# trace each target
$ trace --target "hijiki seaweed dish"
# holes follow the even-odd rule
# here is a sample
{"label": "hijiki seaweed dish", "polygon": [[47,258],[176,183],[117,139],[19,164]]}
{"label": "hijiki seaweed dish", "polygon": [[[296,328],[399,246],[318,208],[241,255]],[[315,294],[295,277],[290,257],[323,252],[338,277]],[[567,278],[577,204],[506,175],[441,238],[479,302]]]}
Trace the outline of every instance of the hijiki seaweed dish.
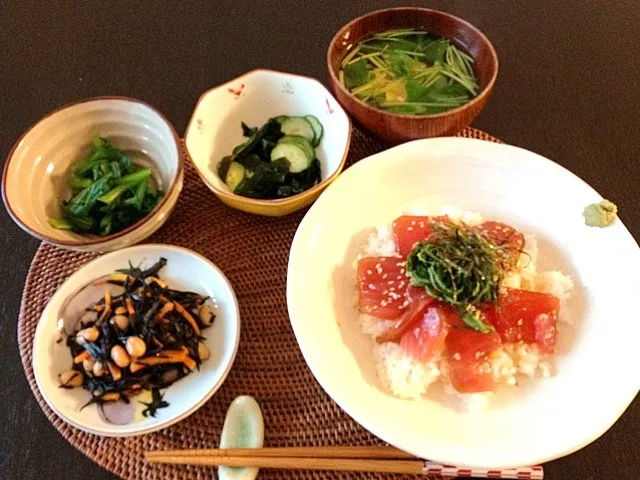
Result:
{"label": "hijiki seaweed dish", "polygon": [[[87,306],[66,341],[72,360],[72,368],[60,375],[60,387],[65,388],[82,387],[90,392],[91,397],[82,408],[92,404],[103,406],[116,403],[127,403],[144,391],[151,391],[151,401],[145,404],[144,416],[155,416],[157,409],[168,406],[160,391],[197,369],[211,356],[201,332],[213,324],[216,315],[207,303],[208,297],[192,292],[171,289],[158,275],[167,262],[163,257],[157,263],[145,270],[130,265],[127,269],[119,270],[94,282],[93,286],[105,286],[104,296],[97,302]],[[115,288],[122,291],[116,295],[111,292]],[[122,423],[117,418],[111,423]],[[111,420],[104,410],[106,420]]]}

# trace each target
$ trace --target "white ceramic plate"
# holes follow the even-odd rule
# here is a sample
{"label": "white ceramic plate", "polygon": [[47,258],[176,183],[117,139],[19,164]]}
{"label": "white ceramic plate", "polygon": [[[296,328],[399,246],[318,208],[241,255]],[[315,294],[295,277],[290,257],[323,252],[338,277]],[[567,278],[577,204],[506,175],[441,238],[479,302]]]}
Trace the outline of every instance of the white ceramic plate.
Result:
{"label": "white ceramic plate", "polygon": [[[287,300],[292,325],[307,363],[326,392],[353,418],[378,437],[414,455],[445,463],[491,468],[533,465],[568,454],[597,439],[616,421],[637,394],[640,386],[640,370],[635,368],[640,327],[637,317],[637,298],[640,287],[640,249],[620,220],[606,229],[585,227],[581,213],[585,205],[602,199],[590,186],[562,167],[534,153],[510,146],[468,139],[442,138],[411,142],[362,160],[342,174],[307,213],[297,232],[291,248],[288,271]],[[353,264],[372,226],[389,223],[404,210],[419,208],[435,211],[444,204],[481,212],[485,218],[502,220],[538,237],[540,270],[557,269],[572,275],[576,288],[565,314],[576,321],[575,327],[561,329],[555,377],[527,382],[522,387],[502,390],[488,412],[480,414],[460,413],[434,396],[418,401],[400,400],[380,390],[371,353],[372,341],[360,333],[354,301],[355,275]]]}
{"label": "white ceramic plate", "polygon": [[[153,432],[182,420],[200,408],[219,388],[230,370],[238,348],[240,333],[240,323],[238,305],[233,289],[224,274],[207,259],[189,250],[169,245],[142,245],[110,253],[88,263],[67,279],[50,300],[41,317],[36,330],[33,352],[33,365],[36,382],[44,398],[55,413],[70,424],[84,431],[105,436],[130,436]],[[211,305],[216,315],[214,324],[202,332],[212,356],[201,364],[200,369],[181,379],[165,390],[164,399],[169,403],[168,407],[158,410],[155,417],[140,418],[127,425],[116,425],[106,422],[102,417],[96,404],[80,410],[90,397],[89,391],[79,388],[69,390],[59,388],[58,375],[71,367],[72,358],[64,342],[56,343],[58,336],[57,323],[67,298],[92,281],[117,269],[126,268],[129,261],[134,265],[142,264],[145,268],[156,262],[161,256],[167,259],[167,265],[160,273],[160,277],[172,288],[193,291],[211,297]]]}

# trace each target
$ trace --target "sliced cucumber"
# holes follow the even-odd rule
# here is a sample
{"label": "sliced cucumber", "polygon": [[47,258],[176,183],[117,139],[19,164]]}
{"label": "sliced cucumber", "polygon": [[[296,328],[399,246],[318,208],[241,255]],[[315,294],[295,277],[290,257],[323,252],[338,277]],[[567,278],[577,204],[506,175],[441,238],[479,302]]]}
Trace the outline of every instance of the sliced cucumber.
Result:
{"label": "sliced cucumber", "polygon": [[314,130],[311,124],[303,117],[299,117],[289,117],[282,122],[281,127],[281,131],[286,135],[295,135],[305,137],[309,142],[313,143],[315,136]]}
{"label": "sliced cucumber", "polygon": [[230,156],[223,157],[223,158],[218,165],[217,170],[218,170],[218,174],[221,180],[225,181],[230,164],[235,160],[234,156],[230,155]]}
{"label": "sliced cucumber", "polygon": [[245,167],[237,162],[231,162],[227,171],[225,179],[225,182],[231,191],[235,191],[239,184],[244,180],[245,176]]}
{"label": "sliced cucumber", "polygon": [[310,161],[315,158],[315,150],[310,142],[306,138],[301,136],[289,135],[290,136],[285,136],[279,139],[277,143],[287,143],[296,145],[302,148],[305,152]]}
{"label": "sliced cucumber", "polygon": [[299,146],[298,144],[285,142],[279,143],[273,149],[270,156],[272,161],[284,158],[288,160],[290,164],[290,173],[297,173],[303,171],[308,168],[312,161],[307,154],[303,147]]}
{"label": "sliced cucumber", "polygon": [[285,120],[289,118],[289,116],[285,115],[282,115],[274,117],[274,120],[280,124],[282,124]]}
{"label": "sliced cucumber", "polygon": [[323,136],[324,131],[321,123],[314,115],[308,115],[304,117],[309,123],[312,127],[314,131],[314,139],[312,143],[314,147],[318,146]]}

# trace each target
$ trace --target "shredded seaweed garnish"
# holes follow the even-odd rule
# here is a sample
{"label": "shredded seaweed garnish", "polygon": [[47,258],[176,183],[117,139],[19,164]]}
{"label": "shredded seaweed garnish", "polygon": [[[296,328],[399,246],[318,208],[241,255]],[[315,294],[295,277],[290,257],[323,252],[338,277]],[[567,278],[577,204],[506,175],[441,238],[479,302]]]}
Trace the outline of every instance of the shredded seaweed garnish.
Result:
{"label": "shredded seaweed garnish", "polygon": [[151,391],[152,397],[152,401],[148,403],[144,402],[139,402],[147,407],[142,411],[143,416],[146,417],[150,416],[154,417],[158,409],[168,407],[169,403],[163,400],[164,394],[162,394],[158,388],[153,388]]}
{"label": "shredded seaweed garnish", "polygon": [[[205,303],[209,297],[192,292],[170,289],[159,277],[159,273],[168,262],[163,258],[146,270],[132,265],[127,268],[96,282],[96,284],[115,284],[122,287],[122,294],[108,295],[86,309],[73,334],[67,337],[66,343],[74,360],[72,371],[79,372],[82,378],[66,373],[65,379],[74,378],[73,383],[61,384],[62,389],[81,386],[91,392],[91,398],[82,408],[92,404],[101,404],[113,401],[125,401],[145,390],[151,390],[153,401],[147,405],[146,415],[154,416],[157,409],[169,405],[162,398],[160,391],[195,370],[210,356],[200,332],[214,323],[215,315]],[[125,352],[126,361],[118,363],[113,351]],[[92,331],[93,336],[88,340],[81,333],[87,329]],[[86,312],[94,312],[93,319],[86,320]],[[134,352],[130,344],[135,345],[139,352]]]}
{"label": "shredded seaweed garnish", "polygon": [[423,287],[429,296],[449,303],[456,308],[463,321],[470,327],[482,333],[489,333],[494,331],[493,327],[484,320],[483,310],[487,304],[495,304],[498,298],[501,283],[507,271],[514,265],[514,247],[508,244],[497,245],[493,243],[477,229],[463,224],[458,224],[451,221],[441,222],[431,221],[431,233],[428,239],[419,243],[407,258],[407,269],[412,285]]}

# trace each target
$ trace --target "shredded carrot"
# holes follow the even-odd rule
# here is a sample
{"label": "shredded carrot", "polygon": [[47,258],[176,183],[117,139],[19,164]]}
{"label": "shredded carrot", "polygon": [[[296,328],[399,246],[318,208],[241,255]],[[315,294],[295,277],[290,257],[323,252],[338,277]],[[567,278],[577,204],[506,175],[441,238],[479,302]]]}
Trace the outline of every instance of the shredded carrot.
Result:
{"label": "shredded carrot", "polygon": [[77,364],[81,363],[85,360],[90,358],[90,355],[88,351],[86,350],[81,353],[74,358],[74,363]]}
{"label": "shredded carrot", "polygon": [[195,361],[190,357],[185,355],[185,356],[183,360],[184,365],[192,371],[195,370],[197,365]]}
{"label": "shredded carrot", "polygon": [[184,350],[163,350],[154,356],[141,358],[137,359],[137,363],[147,365],[147,366],[173,363],[182,363],[191,370],[196,369],[196,362],[191,358],[187,354]]}
{"label": "shredded carrot", "polygon": [[173,302],[166,297],[162,295],[158,298],[165,303],[173,303],[175,309],[179,314],[183,316],[191,326],[196,334],[200,335],[200,329],[197,323],[191,314],[178,302]]}
{"label": "shredded carrot", "polygon": [[129,366],[131,373],[135,373],[142,369],[146,367],[147,365],[140,363],[136,362],[132,362]]}
{"label": "shredded carrot", "polygon": [[125,300],[126,305],[128,313],[131,315],[133,315],[135,314],[135,310],[133,304],[133,303],[130,298],[127,297]]}
{"label": "shredded carrot", "polygon": [[105,307],[100,316],[96,322],[96,324],[99,324],[103,322],[107,315],[111,310],[110,307]]}
{"label": "shredded carrot", "polygon": [[111,307],[112,299],[110,291],[107,289],[105,292],[104,301],[105,299],[105,305],[100,316],[96,322],[96,324],[100,324],[106,318],[107,314],[111,311]]}
{"label": "shredded carrot", "polygon": [[158,347],[162,348],[163,346],[163,344],[154,336],[153,335],[152,340]]}
{"label": "shredded carrot", "polygon": [[145,278],[145,282],[148,284],[151,283],[155,283],[161,287],[161,288],[165,289],[167,288],[167,284],[165,282],[154,276],[150,276]]}
{"label": "shredded carrot", "polygon": [[167,302],[158,313],[157,318],[161,319],[168,313],[174,310],[175,306],[173,302]]}
{"label": "shredded carrot", "polygon": [[105,308],[101,305],[97,305],[93,308],[98,312],[102,312],[104,309]]}
{"label": "shredded carrot", "polygon": [[179,313],[186,319],[193,329],[195,333],[199,335],[200,333],[200,329],[197,323],[190,313],[181,305],[177,302],[173,302],[175,303],[175,310]]}
{"label": "shredded carrot", "polygon": [[[165,358],[175,358],[184,356],[187,353],[181,349],[179,350],[172,350],[166,349],[168,350],[162,350],[153,356],[151,357],[146,357],[147,359],[150,358],[154,358],[158,357]],[[143,359],[139,359],[139,361],[145,360]]]}
{"label": "shredded carrot", "polygon": [[152,357],[140,358],[137,363],[142,364],[146,366],[150,366],[163,364],[176,363],[182,363],[183,358],[182,356],[178,357],[169,357],[164,356],[160,357]]}
{"label": "shredded carrot", "polygon": [[127,308],[123,306],[119,306],[121,307],[116,308],[115,313],[117,315],[122,315],[126,313],[127,313]]}

